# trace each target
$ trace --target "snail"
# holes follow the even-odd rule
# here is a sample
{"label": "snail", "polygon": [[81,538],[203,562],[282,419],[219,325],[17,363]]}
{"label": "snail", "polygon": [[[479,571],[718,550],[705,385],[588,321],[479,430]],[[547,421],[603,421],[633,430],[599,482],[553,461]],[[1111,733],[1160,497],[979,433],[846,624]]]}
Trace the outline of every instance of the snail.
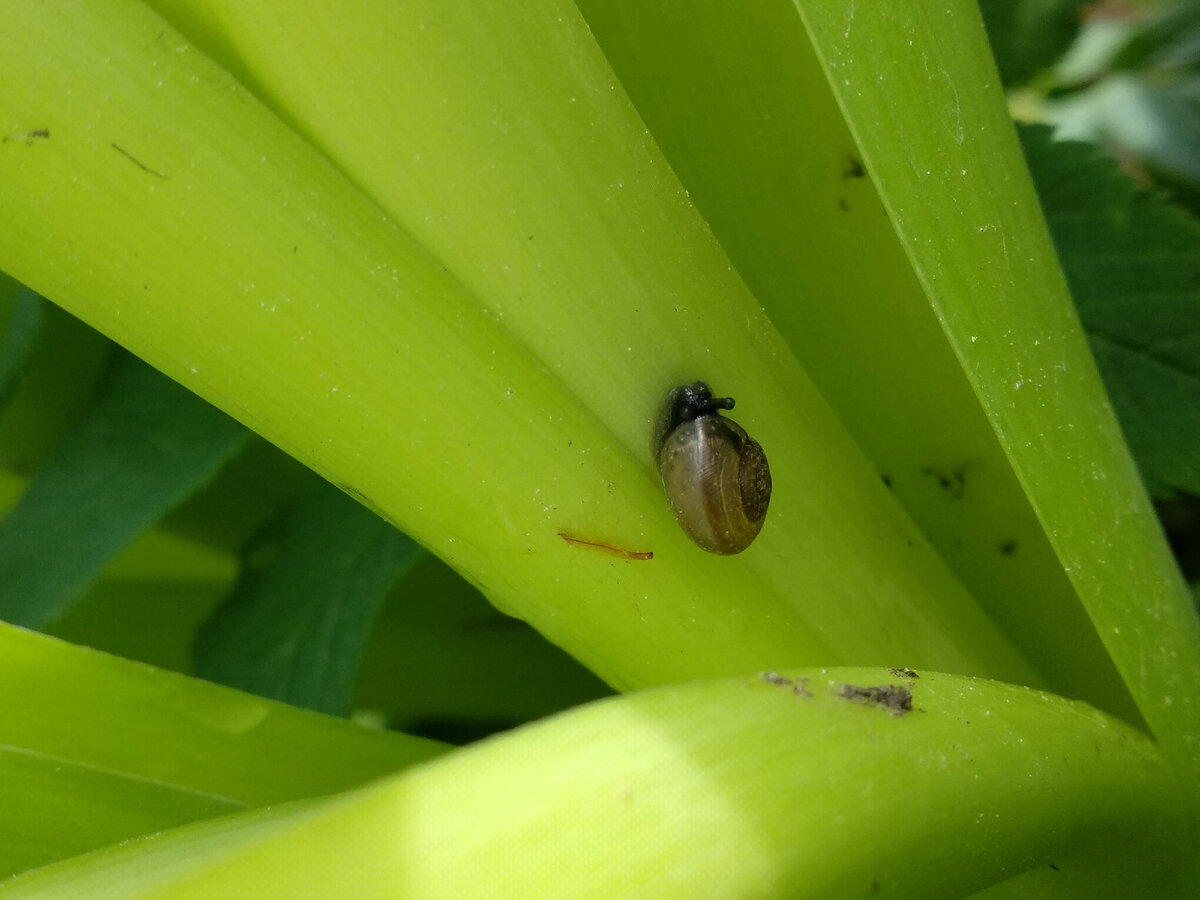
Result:
{"label": "snail", "polygon": [[664,488],[680,526],[697,545],[712,553],[727,555],[740,553],[749,546],[761,530],[771,496],[772,484],[768,463],[762,447],[738,425],[718,412],[734,408],[733,398],[715,398],[707,384],[699,382],[674,388],[668,395],[655,432],[655,447]]}

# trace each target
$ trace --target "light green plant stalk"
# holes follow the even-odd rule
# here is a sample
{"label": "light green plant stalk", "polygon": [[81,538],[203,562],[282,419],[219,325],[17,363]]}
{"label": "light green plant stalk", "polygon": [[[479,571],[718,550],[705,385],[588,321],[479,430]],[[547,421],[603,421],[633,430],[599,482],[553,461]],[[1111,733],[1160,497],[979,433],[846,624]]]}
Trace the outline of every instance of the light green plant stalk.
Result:
{"label": "light green plant stalk", "polygon": [[[778,334],[681,186],[576,9],[554,0],[463,8],[456,5],[354,2],[288,11],[263,3],[161,3],[166,20],[131,0],[15,4],[0,72],[0,265],[277,443],[411,534],[619,688],[804,664],[910,664],[1083,694],[1106,710],[1130,714],[1096,638],[1079,613],[1081,600],[1194,808],[1200,794],[1199,631],[1190,604],[1155,530],[1072,313],[991,72],[975,8],[964,0],[935,14],[908,3],[802,5],[775,16],[813,55],[796,64],[812,96],[817,195],[875,210],[868,247],[826,208],[796,208],[791,234],[799,242],[828,231],[827,254],[806,248],[813,266],[830,263],[810,284],[797,284],[798,304],[814,286],[840,286],[846,350],[869,368],[887,351],[899,359],[844,389],[828,389],[830,409],[794,356],[799,317]],[[1132,733],[1042,698],[1033,717],[971,745],[968,759],[988,758],[973,816],[1006,802],[1004,792],[1056,800],[1043,818],[1006,806],[1001,837],[973,870],[957,802],[978,773],[947,751],[995,705],[1033,696],[996,687],[963,694],[960,713],[920,738],[895,744],[933,786],[923,819],[919,798],[891,783],[885,823],[902,814],[930,821],[929,838],[961,872],[945,872],[945,896],[980,887],[1036,863],[1035,841],[1094,820],[1113,822],[1078,883],[1138,877],[1120,861],[1189,839],[1154,749]],[[767,767],[748,748],[747,683],[688,692],[682,687],[604,707],[630,711],[663,741],[660,760],[695,749],[674,730],[670,707],[681,696],[709,697],[682,717],[739,730],[735,758],[695,752],[682,795],[697,808],[720,806],[726,787],[767,804],[764,815],[650,819],[664,842],[647,848],[659,869],[688,841],[754,830],[784,891],[789,881],[868,891],[862,849],[882,843],[900,881],[916,893],[930,845],[905,843],[911,833],[882,830],[872,794],[834,779],[834,798],[801,781],[793,744],[847,778],[856,748],[883,771],[880,749],[844,742],[837,728],[803,731],[796,719],[758,734]],[[670,517],[649,452],[651,421],[668,387],[700,377],[739,399],[737,418],[769,453],[776,482],[772,511],[761,539],[736,559],[708,557],[689,544]],[[289,891],[286,861],[329,839],[326,815],[365,840],[376,815],[397,827],[388,787],[252,826],[279,837],[248,848],[247,867],[203,869],[195,888],[265,878],[280,894]],[[605,831],[602,869],[625,859],[618,800],[579,795],[569,807],[527,789],[511,795],[529,820],[550,823],[499,841],[473,859],[481,866],[532,865],[534,879],[559,872],[561,844],[538,844],[570,814]],[[929,422],[952,434],[945,461],[979,451],[986,501],[967,515],[934,511],[910,484],[896,489],[929,533],[945,546],[959,529],[972,549],[958,554],[930,544],[880,478],[938,449]],[[540,781],[561,750],[552,724],[417,774],[444,792]],[[870,386],[887,383],[897,396],[954,378],[946,409],[880,420],[921,432],[883,450],[887,429],[869,424],[883,407]],[[571,740],[592,740],[611,759],[637,759],[653,747],[619,712]],[[1003,773],[1046,774],[1102,732],[1130,753],[1045,783]],[[1018,531],[1031,549],[1002,589],[986,587],[1001,563],[972,566],[972,553]],[[893,284],[905,306],[902,341],[877,294]],[[789,294],[753,278],[773,317],[785,321]],[[704,853],[680,877],[679,897],[707,884]],[[563,539],[564,535],[655,556],[617,559]],[[430,865],[453,869],[453,840],[431,838]],[[811,807],[814,856],[788,828]],[[824,386],[855,365],[813,360]],[[892,721],[877,709],[852,710],[916,732],[919,712]],[[1159,818],[1144,845],[1119,826]],[[740,890],[767,890],[764,874],[740,869]],[[750,867],[760,858],[733,844],[724,857]],[[176,875],[205,849],[185,841]]]}
{"label": "light green plant stalk", "polygon": [[[963,86],[993,78],[993,68],[973,19],[913,14],[909,29],[897,29],[887,16],[851,23],[831,13],[832,7],[812,3],[805,14],[838,99],[866,147],[897,230],[936,315],[1059,562],[1145,718],[1200,801],[1200,698],[1193,689],[1200,681],[1200,627],[1186,587],[1171,556],[1101,386],[1025,173],[1015,166],[975,173],[967,149],[972,130],[993,134],[1008,130],[999,104],[980,105],[972,118],[962,117]],[[972,47],[959,71],[924,79],[915,71],[886,73],[880,61],[905,52],[914,37],[924,46]],[[888,113],[891,93],[922,90],[945,111],[936,128],[920,130]],[[918,174],[901,207],[889,190],[914,172]],[[981,269],[969,264],[980,246],[997,265]],[[906,154],[886,154],[882,148],[902,135]],[[836,73],[854,65],[854,88],[837,81]]]}
{"label": "light green plant stalk", "polygon": [[[1009,461],[1010,446],[997,437],[944,327],[977,316],[983,303],[996,304],[998,342],[981,330],[964,338],[998,370],[1011,369],[1010,348],[1044,342],[1046,328],[1032,313],[1069,316],[1053,249],[1046,239],[1020,158],[1013,151],[1006,110],[973,8],[928,23],[920,7],[880,7],[865,20],[844,4],[799,5],[816,24],[807,28],[791,3],[757,3],[751,16],[740,6],[709,4],[682,13],[674,6],[588,0],[580,4],[603,49],[671,163],[743,277],[852,435],[971,594],[1059,690],[1133,717],[1124,688]],[[1097,390],[1083,341],[1063,333],[1054,343],[1086,398]],[[932,278],[923,278],[915,263],[941,246],[931,238],[934,224],[944,235],[974,234]],[[989,387],[1001,398],[1023,389],[1015,372]],[[1020,413],[1040,422],[1050,417],[1035,405]],[[1160,559],[1156,571],[1173,580],[1170,561]],[[1031,361],[1020,361],[1027,381],[1036,377]],[[918,131],[924,148],[918,160],[912,138]],[[1138,489],[1133,479],[1121,479],[1122,491]],[[1066,649],[1061,634],[1078,635]],[[932,64],[944,77],[927,77]]]}
{"label": "light green plant stalk", "polygon": [[[234,895],[328,897],[649,897],[727,898],[744,896],[957,898],[1010,878],[1013,891],[1052,891],[1054,896],[1172,896],[1181,889],[1173,856],[1188,852],[1182,802],[1154,744],[1134,730],[1085,706],[1032,690],[951,676],[901,675],[873,669],[806,670],[668,687],[585,706],[341,797],[214,821],[35,872],[0,887],[0,898],[86,895],[95,900],[180,900]],[[854,697],[854,688],[885,686],[912,694],[909,712]],[[1120,862],[1137,855],[1137,868]]]}
{"label": "light green plant stalk", "polygon": [[[63,13],[30,6],[20,26],[66,56],[20,48],[6,93],[23,98],[15,128],[51,136],[6,144],[14,187],[3,208],[15,231],[3,265],[376,508],[481,585],[493,603],[528,620],[618,687],[812,661],[910,662],[1034,683],[1041,680],[979,610],[862,458],[733,271],[660,157],[577,16],[549,4],[483,15],[363,3],[296,17],[285,42],[263,6],[256,48],[319,46],[340,72],[356,58],[408,61],[376,72],[369,92],[409,97],[406,135],[435,134],[460,119],[476,127],[429,152],[389,140],[371,167],[337,170],[157,18],[125,0],[105,0],[66,13],[82,42],[72,47],[61,33]],[[739,420],[770,452],[776,483],[770,524],[751,552],[734,562],[699,555],[671,519],[649,451],[651,421],[670,386],[700,376],[742,397]],[[397,188],[488,182],[505,187],[474,207],[410,196]],[[446,260],[445,236],[414,231],[460,222],[469,207],[473,216],[452,233],[484,242],[480,257]],[[561,534],[656,554],[652,563],[620,562],[562,540]],[[58,260],[40,240],[71,233],[72,258]],[[524,41],[517,70],[498,34]],[[286,71],[301,79],[311,68],[301,52]],[[85,186],[50,204],[80,171]],[[398,172],[382,185],[360,183],[374,172]],[[453,97],[449,122],[429,119]],[[509,291],[528,295],[522,307],[509,310]],[[508,270],[532,275],[508,288]],[[343,126],[351,137],[364,123],[352,117]],[[438,88],[409,90],[423,76]],[[385,32],[406,45],[379,45]]]}

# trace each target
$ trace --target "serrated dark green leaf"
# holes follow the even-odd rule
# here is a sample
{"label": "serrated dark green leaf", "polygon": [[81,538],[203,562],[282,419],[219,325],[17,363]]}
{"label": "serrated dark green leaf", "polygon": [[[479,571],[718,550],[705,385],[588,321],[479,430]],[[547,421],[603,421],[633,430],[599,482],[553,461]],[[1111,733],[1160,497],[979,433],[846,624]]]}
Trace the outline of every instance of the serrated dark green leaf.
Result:
{"label": "serrated dark green leaf", "polygon": [[233,420],[134,357],[121,356],[108,373],[93,404],[55,447],[12,512],[0,522],[0,619],[34,628],[52,621],[71,605],[110,559],[163,514],[209,480],[245,441],[249,432]]}
{"label": "serrated dark green leaf", "polygon": [[1141,190],[1098,150],[1087,143],[1054,142],[1047,127],[1021,128],[1025,151],[1058,253],[1110,396],[1149,489],[1160,496],[1178,490],[1200,494],[1200,225],[1161,197]]}
{"label": "serrated dark green leaf", "polygon": [[250,552],[244,576],[229,599],[198,632],[195,649],[197,675],[298,706],[338,715],[347,713],[370,626],[385,596],[398,577],[423,557],[425,551],[388,523],[324,481],[308,493],[295,508],[275,522]]}
{"label": "serrated dark green leaf", "polygon": [[979,6],[1003,83],[1008,86],[1024,83],[1041,70],[1050,67],[1065,51],[1079,31],[1081,10],[1088,4],[1082,0],[980,0]]}

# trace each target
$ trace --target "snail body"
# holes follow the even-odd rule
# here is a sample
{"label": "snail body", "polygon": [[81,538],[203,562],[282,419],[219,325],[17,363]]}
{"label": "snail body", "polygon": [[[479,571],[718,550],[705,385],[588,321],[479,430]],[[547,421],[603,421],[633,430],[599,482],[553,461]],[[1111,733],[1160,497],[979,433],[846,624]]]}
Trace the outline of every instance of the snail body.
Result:
{"label": "snail body", "polygon": [[728,555],[743,552],[761,531],[773,487],[764,449],[737,424],[719,413],[734,408],[733,398],[715,398],[706,383],[698,382],[671,390],[656,430],[655,443],[661,477],[669,500],[680,526],[697,545],[712,553]]}

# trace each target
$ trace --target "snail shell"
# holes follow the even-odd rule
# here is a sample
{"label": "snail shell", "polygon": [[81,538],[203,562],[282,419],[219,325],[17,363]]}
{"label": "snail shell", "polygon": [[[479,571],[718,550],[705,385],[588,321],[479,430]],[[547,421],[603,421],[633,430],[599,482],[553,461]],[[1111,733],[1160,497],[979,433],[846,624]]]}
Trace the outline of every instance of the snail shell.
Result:
{"label": "snail shell", "polygon": [[768,463],[762,447],[734,422],[718,412],[734,408],[733,398],[714,398],[707,384],[698,382],[671,390],[656,429],[655,441],[661,477],[669,500],[680,526],[697,545],[712,553],[727,555],[744,551],[760,532],[770,500],[772,485]]}

